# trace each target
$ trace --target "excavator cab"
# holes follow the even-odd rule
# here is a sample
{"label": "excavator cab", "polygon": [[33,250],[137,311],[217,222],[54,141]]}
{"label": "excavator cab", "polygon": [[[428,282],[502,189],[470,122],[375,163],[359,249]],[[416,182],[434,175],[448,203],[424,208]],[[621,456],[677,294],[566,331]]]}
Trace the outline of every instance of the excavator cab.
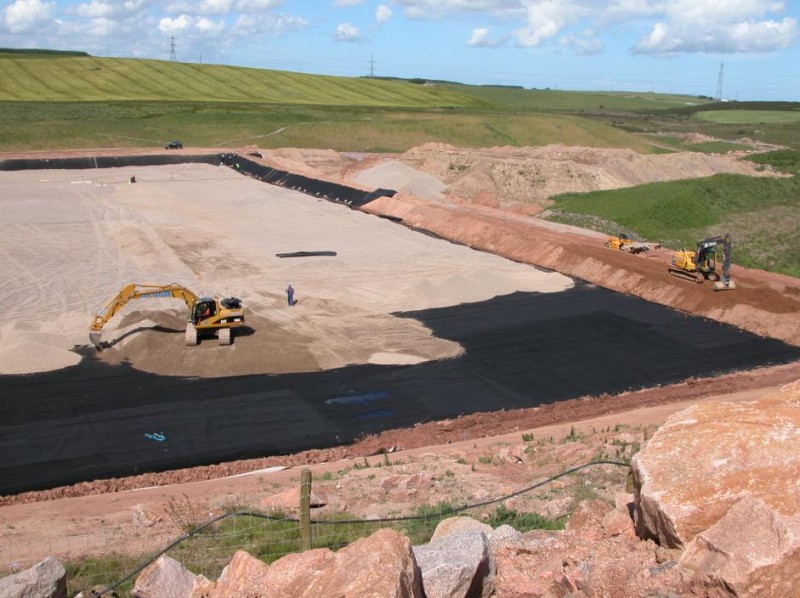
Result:
{"label": "excavator cab", "polygon": [[193,308],[192,313],[192,324],[197,325],[206,320],[216,315],[217,311],[216,301],[211,298],[204,297],[199,299],[198,299]]}
{"label": "excavator cab", "polygon": [[697,269],[701,272],[705,279],[715,282],[719,280],[719,276],[716,272],[716,252],[714,247],[702,249],[701,250],[698,255],[697,264]]}

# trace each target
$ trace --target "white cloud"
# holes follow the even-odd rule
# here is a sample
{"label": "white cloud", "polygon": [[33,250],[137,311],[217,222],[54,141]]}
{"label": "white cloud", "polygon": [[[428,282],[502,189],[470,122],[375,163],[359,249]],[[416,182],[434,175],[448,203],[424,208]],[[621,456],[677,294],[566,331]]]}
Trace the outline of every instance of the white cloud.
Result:
{"label": "white cloud", "polygon": [[530,2],[527,7],[526,22],[525,26],[514,31],[518,44],[524,47],[536,47],[555,36],[568,26],[578,21],[581,17],[583,11],[577,2],[562,2],[558,0],[546,0],[539,2]]}
{"label": "white cloud", "polygon": [[359,41],[359,29],[355,26],[349,23],[342,23],[337,26],[334,37],[335,41],[351,42]]}
{"label": "white cloud", "polygon": [[777,20],[768,17],[772,14],[782,12],[785,6],[783,2],[765,2],[761,0],[673,0],[665,3],[659,21],[653,24],[649,32],[641,37],[632,50],[636,53],[662,55],[703,52],[710,53],[755,53],[772,51],[789,47],[796,43],[800,34],[796,18],[787,17]]}
{"label": "white cloud", "polygon": [[232,0],[202,0],[199,5],[198,12],[204,15],[223,15],[231,11],[232,4]]}
{"label": "white cloud", "polygon": [[90,1],[92,2],[77,4],[66,12],[82,17],[91,18],[104,18],[110,14],[111,6],[109,2],[100,2],[96,0]]}
{"label": "white cloud", "polygon": [[158,28],[162,33],[169,34],[184,30],[189,26],[189,18],[185,15],[180,15],[177,19],[167,18],[162,18],[159,22]]}
{"label": "white cloud", "polygon": [[5,7],[2,12],[2,25],[5,30],[11,33],[21,33],[35,29],[41,24],[49,19],[55,8],[55,4],[38,0],[15,0],[13,3]]}
{"label": "white cloud", "polygon": [[292,32],[301,30],[309,26],[309,22],[305,18],[288,15],[280,15],[273,26],[273,31],[278,35],[284,35]]}
{"label": "white cloud", "polygon": [[283,3],[283,0],[237,0],[235,6],[236,9],[243,12],[258,12],[272,9],[280,7]]}
{"label": "white cloud", "polygon": [[[638,28],[642,35],[632,51],[636,53],[661,54],[704,52],[715,53],[764,52],[791,47],[800,37],[797,19],[785,15],[788,3],[784,0],[394,0],[395,4],[402,6],[407,17],[417,19],[437,19],[453,15],[480,14],[483,19],[493,19],[498,26],[511,26],[518,45],[525,47],[538,47],[555,42],[582,54],[592,54],[603,50],[601,35],[609,33],[609,28],[624,25],[627,29]],[[486,45],[487,39],[480,28],[473,30],[469,45]],[[596,33],[591,39],[578,32],[578,28],[592,28]]]}
{"label": "white cloud", "polygon": [[364,0],[335,0],[333,4],[336,7],[345,7],[354,6],[362,3]]}
{"label": "white cloud", "polygon": [[216,35],[222,33],[225,28],[225,23],[222,21],[213,21],[205,17],[201,17],[196,20],[195,25],[195,29],[200,32],[206,34],[212,34]]}
{"label": "white cloud", "polygon": [[390,7],[382,4],[378,6],[375,13],[375,17],[378,23],[384,23],[389,21],[393,15],[392,11]]}
{"label": "white cloud", "polygon": [[536,0],[394,0],[394,3],[403,6],[408,17],[418,19],[434,18],[438,19],[449,14],[461,12],[475,12],[487,15],[496,15],[500,16],[507,13],[524,11],[524,6]]}
{"label": "white cloud", "polygon": [[494,48],[502,46],[504,44],[504,40],[492,39],[488,28],[481,27],[479,28],[474,28],[470,37],[466,44],[467,46],[474,47],[485,47]]}
{"label": "white cloud", "polygon": [[[147,8],[150,3],[151,5],[151,0],[127,0],[122,3],[122,7],[126,13],[135,13]],[[113,5],[109,0],[108,4],[112,5],[112,13],[113,11]]]}
{"label": "white cloud", "polygon": [[559,43],[562,47],[566,47],[570,49],[577,55],[585,56],[596,55],[602,53],[604,46],[603,42],[595,36],[593,31],[586,31],[579,35],[568,34],[559,39]]}

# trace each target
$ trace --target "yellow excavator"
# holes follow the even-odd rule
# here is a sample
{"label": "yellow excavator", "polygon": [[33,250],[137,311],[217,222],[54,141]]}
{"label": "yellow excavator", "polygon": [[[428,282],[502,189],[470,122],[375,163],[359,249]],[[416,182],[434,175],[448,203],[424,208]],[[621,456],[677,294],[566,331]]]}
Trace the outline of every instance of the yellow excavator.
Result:
{"label": "yellow excavator", "polygon": [[605,246],[615,250],[618,250],[635,254],[641,253],[649,251],[651,247],[657,249],[661,247],[661,245],[657,243],[646,243],[637,240],[622,232],[615,236],[608,236]]}
{"label": "yellow excavator", "polygon": [[[684,250],[674,253],[672,260],[672,265],[669,269],[670,275],[699,284],[706,280],[713,281],[713,290],[730,290],[736,288],[735,282],[730,278],[731,251],[732,245],[729,233],[722,237],[712,237],[699,242],[695,251]],[[721,275],[716,272],[718,246],[722,248],[722,268]]]}
{"label": "yellow excavator", "polygon": [[164,285],[142,284],[133,283],[124,286],[94,318],[90,326],[90,340],[98,350],[102,349],[100,339],[102,327],[132,299],[175,298],[183,300],[189,309],[189,319],[186,326],[185,341],[186,346],[194,346],[198,344],[198,334],[215,333],[220,345],[230,345],[232,341],[232,329],[244,325],[244,313],[240,299],[233,297],[218,299],[210,297],[199,297],[188,289],[176,283]]}
{"label": "yellow excavator", "polygon": [[630,238],[627,234],[622,232],[617,236],[609,236],[606,241],[605,246],[609,247],[615,250],[625,250],[626,247],[634,243],[634,239]]}

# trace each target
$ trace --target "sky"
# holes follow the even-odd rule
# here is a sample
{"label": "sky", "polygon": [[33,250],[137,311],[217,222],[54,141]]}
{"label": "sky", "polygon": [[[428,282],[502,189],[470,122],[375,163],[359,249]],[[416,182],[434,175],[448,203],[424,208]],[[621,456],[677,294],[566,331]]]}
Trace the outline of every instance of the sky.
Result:
{"label": "sky", "polygon": [[800,101],[800,0],[84,0],[1,0],[0,5],[0,47],[76,50],[103,57],[141,58],[239,66],[349,77],[378,76],[443,80],[480,85],[511,85],[537,89],[590,90],[681,93],[737,100],[771,100]]}

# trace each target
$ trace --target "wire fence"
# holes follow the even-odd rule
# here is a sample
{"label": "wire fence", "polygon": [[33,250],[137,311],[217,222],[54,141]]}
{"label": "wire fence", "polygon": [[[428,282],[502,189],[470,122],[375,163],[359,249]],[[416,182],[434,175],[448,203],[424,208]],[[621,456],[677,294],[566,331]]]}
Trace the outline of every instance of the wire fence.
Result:
{"label": "wire fence", "polygon": [[[125,551],[122,543],[112,555],[99,558],[86,558],[66,564],[70,595],[84,589],[84,595],[107,596],[125,596],[129,594],[138,575],[163,554],[180,561],[191,573],[201,574],[210,580],[217,579],[237,550],[243,550],[266,563],[270,563],[288,554],[312,548],[339,549],[382,528],[390,527],[406,535],[415,546],[428,542],[439,522],[455,515],[472,515],[496,527],[506,522],[522,532],[531,529],[561,529],[564,522],[548,519],[534,513],[518,513],[502,505],[511,498],[530,493],[560,478],[599,466],[630,467],[627,461],[598,460],[573,467],[514,492],[479,502],[457,506],[445,502],[417,507],[412,515],[375,519],[358,519],[340,513],[314,519],[310,517],[311,476],[309,470],[302,470],[299,517],[285,510],[258,511],[239,509],[205,520],[188,498],[171,503],[171,517],[185,533],[169,542],[160,550],[145,554]],[[493,506],[495,510],[486,518],[487,508]]]}

